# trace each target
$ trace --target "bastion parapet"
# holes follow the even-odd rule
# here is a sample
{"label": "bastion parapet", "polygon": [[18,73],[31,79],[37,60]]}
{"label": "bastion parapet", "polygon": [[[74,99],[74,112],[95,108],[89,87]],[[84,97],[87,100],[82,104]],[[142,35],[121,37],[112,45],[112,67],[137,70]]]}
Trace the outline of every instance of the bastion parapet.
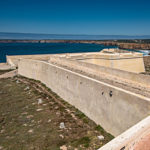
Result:
{"label": "bastion parapet", "polygon": [[17,66],[19,75],[40,81],[50,88],[66,101],[77,108],[81,111],[96,123],[101,125],[105,130],[115,136],[115,138],[99,150],[122,150],[127,149],[131,150],[135,147],[140,147],[143,138],[149,137],[150,131],[150,121],[149,117],[150,111],[150,76],[141,74],[138,73],[145,72],[145,69],[143,59],[143,55],[139,53],[126,52],[122,53],[114,50],[105,50],[101,52],[87,53],[58,54],[50,55],[8,56],[7,57],[7,63],[13,66]]}

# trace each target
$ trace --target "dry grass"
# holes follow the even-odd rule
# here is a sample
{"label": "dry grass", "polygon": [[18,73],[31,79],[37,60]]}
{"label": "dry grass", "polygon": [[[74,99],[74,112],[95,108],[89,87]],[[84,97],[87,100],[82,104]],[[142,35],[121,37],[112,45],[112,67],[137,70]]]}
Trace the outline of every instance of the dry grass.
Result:
{"label": "dry grass", "polygon": [[[23,79],[28,81],[26,84],[19,81],[17,76],[17,78],[7,79],[0,79],[0,147],[4,149],[15,150],[59,150],[62,145],[64,145],[70,150],[76,148],[84,150],[92,150],[96,149],[100,147],[112,139],[113,137],[102,129],[102,128],[89,119],[82,113],[61,99],[56,94],[49,90],[50,94],[54,96],[57,100],[64,104],[62,105],[54,100],[54,98],[47,94],[33,88],[34,81]],[[61,122],[64,122],[66,128],[61,130],[59,126]],[[104,141],[100,141],[96,136],[102,135],[105,137]],[[38,98],[42,99],[42,104],[38,104]],[[39,82],[35,82],[39,84]],[[44,87],[43,85],[40,86]]]}

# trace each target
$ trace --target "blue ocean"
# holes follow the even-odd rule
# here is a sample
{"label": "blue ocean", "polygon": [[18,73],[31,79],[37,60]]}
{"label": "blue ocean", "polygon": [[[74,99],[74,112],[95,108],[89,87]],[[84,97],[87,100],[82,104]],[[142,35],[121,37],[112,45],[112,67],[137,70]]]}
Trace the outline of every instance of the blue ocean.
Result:
{"label": "blue ocean", "polygon": [[107,46],[96,44],[91,44],[73,43],[0,43],[0,63],[5,62],[6,62],[6,55],[24,55],[41,54],[51,54],[66,53],[70,53],[87,52],[96,52],[100,51],[105,48],[114,48],[114,46]]}

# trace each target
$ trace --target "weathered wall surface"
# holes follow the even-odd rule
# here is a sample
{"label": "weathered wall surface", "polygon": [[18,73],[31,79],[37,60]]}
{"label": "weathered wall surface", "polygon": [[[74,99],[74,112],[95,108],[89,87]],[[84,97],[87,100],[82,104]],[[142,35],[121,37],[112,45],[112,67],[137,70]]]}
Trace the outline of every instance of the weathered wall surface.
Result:
{"label": "weathered wall surface", "polygon": [[85,62],[71,60],[63,58],[52,56],[51,55],[49,62],[50,62],[63,65],[69,67],[69,68],[73,68],[79,70],[89,73],[92,73],[94,75],[99,75],[100,72],[109,74],[113,76],[117,76],[117,78],[120,78],[134,82],[138,84],[142,84],[148,86],[149,88],[150,84],[150,76],[141,74],[134,73],[121,70],[108,67],[101,66],[89,63],[85,63]]}
{"label": "weathered wall surface", "polygon": [[143,57],[141,58],[135,58],[129,59],[131,58],[127,59],[123,59],[111,60],[111,67],[114,68],[127,71],[132,72],[138,73],[145,72],[144,62],[143,61]]}
{"label": "weathered wall surface", "polygon": [[68,70],[61,67],[56,66],[49,63],[36,60],[29,60],[22,59],[19,63],[19,71],[18,69],[19,74],[29,78],[39,80],[45,84],[55,92],[61,97],[72,105],[73,105],[87,115],[91,119],[102,126],[105,130],[116,136],[146,117],[150,114],[150,99],[127,91],[113,86],[82,75]]}
{"label": "weathered wall surface", "polygon": [[20,58],[31,59],[44,60],[48,60],[50,56],[54,56],[65,57],[73,60],[77,60],[83,62],[90,63],[102,66],[113,68],[126,71],[138,73],[145,72],[145,70],[143,58],[143,54],[139,53],[126,53],[118,54],[120,53],[111,54],[95,52],[92,53],[79,53],[65,54],[43,55],[29,55],[7,56],[7,63],[12,66],[17,66],[18,62],[18,61]]}
{"label": "weathered wall surface", "polygon": [[111,141],[99,149],[100,150],[149,150],[150,148],[150,116],[148,116],[148,117],[144,119],[140,122],[129,129]]}
{"label": "weathered wall surface", "polygon": [[51,55],[44,54],[42,55],[19,55],[11,56],[7,56],[7,63],[11,66],[18,66],[18,63],[19,59],[23,58],[26,59],[31,59],[44,60],[48,60]]}
{"label": "weathered wall surface", "polygon": [[144,61],[143,63],[143,58],[133,58],[131,59],[118,59],[114,60],[102,59],[86,59],[80,60],[80,61],[94,64],[107,67],[118,69],[127,71],[132,72],[138,73],[145,72]]}
{"label": "weathered wall surface", "polygon": [[132,72],[138,73],[145,72],[145,70],[143,58],[142,54],[121,54],[117,56],[118,55],[110,54],[106,54],[108,55],[101,54],[103,55],[103,59],[101,55],[101,58],[100,55],[98,56],[99,58],[87,58],[89,59],[85,58],[80,60],[81,61],[94,64],[107,67],[123,70],[127,71]]}

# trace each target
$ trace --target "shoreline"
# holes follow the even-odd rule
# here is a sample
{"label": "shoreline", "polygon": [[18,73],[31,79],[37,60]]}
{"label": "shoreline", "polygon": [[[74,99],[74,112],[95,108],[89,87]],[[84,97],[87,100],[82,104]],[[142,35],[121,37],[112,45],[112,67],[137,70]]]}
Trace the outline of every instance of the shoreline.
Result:
{"label": "shoreline", "polygon": [[116,46],[121,49],[127,49],[144,50],[150,50],[150,43],[146,40],[142,40],[142,43],[141,40],[13,40],[9,39],[11,40],[0,40],[0,43],[75,43],[92,44],[99,44],[107,46]]}

